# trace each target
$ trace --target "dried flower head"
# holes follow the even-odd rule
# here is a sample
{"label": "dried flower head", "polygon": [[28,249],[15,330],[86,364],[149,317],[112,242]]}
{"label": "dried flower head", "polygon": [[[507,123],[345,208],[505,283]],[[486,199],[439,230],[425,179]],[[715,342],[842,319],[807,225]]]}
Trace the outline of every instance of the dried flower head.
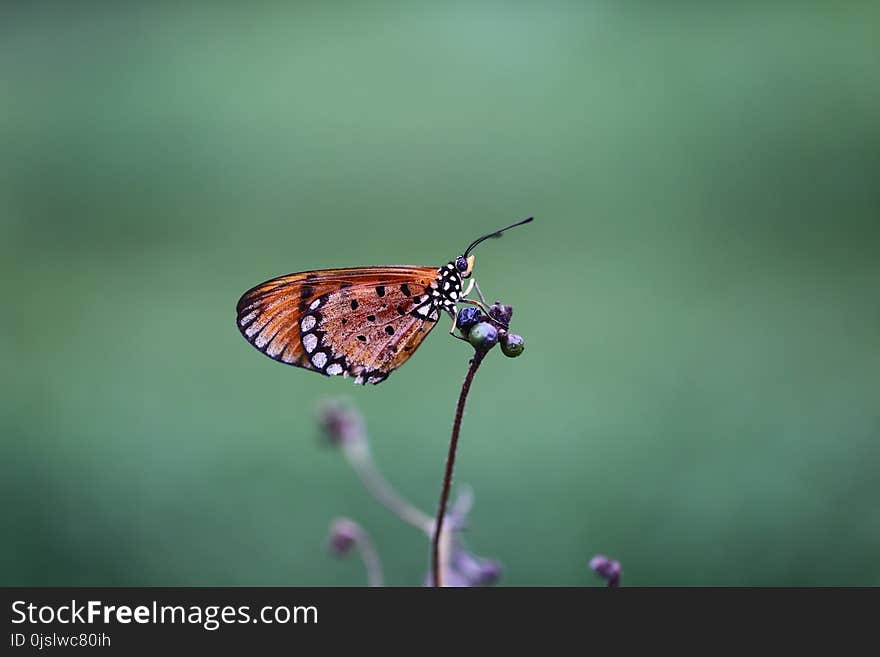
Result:
{"label": "dried flower head", "polygon": [[622,568],[620,562],[612,559],[604,555],[596,555],[589,563],[590,567],[598,576],[607,581],[609,587],[619,587],[622,576]]}
{"label": "dried flower head", "polygon": [[368,534],[353,520],[346,518],[337,518],[331,525],[328,541],[328,547],[331,554],[336,557],[343,558],[355,552],[359,553],[367,573],[368,585],[375,587],[383,586],[384,580],[381,563],[377,552]]}
{"label": "dried flower head", "polygon": [[513,306],[502,304],[502,301],[496,301],[489,309],[489,315],[494,319],[506,327],[509,325],[513,315]]}
{"label": "dried flower head", "polygon": [[321,403],[318,409],[318,422],[324,437],[328,443],[334,446],[345,445],[364,441],[366,436],[365,425],[363,418],[359,411],[350,404],[342,400],[332,399]]}
{"label": "dried flower head", "polygon": [[331,525],[328,540],[328,549],[332,556],[341,558],[350,555],[363,535],[363,531],[357,523],[347,518],[337,518]]}

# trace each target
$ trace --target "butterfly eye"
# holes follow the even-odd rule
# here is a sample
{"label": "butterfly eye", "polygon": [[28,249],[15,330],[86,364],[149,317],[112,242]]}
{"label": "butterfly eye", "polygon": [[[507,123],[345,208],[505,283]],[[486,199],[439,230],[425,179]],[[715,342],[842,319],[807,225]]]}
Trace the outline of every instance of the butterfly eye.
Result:
{"label": "butterfly eye", "polygon": [[461,256],[456,259],[455,266],[459,272],[463,272],[467,271],[468,267],[468,263],[466,257]]}

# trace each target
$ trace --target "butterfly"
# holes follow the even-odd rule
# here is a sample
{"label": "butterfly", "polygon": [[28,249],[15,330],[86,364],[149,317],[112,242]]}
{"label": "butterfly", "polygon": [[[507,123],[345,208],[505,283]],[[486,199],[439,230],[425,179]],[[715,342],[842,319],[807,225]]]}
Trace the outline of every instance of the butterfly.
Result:
{"label": "butterfly", "polygon": [[438,268],[429,266],[378,266],[316,270],[289,274],[266,281],[245,292],[237,303],[237,327],[247,341],[263,354],[277,361],[330,376],[354,377],[355,384],[379,384],[408,360],[438,322],[443,311],[453,318],[452,335],[456,327],[457,303],[468,303],[485,308],[484,304],[467,298],[475,284],[474,279],[464,288],[464,280],[471,277],[474,264],[473,249],[484,240],[499,236],[505,231],[534,220],[530,217],[473,241],[462,255]]}

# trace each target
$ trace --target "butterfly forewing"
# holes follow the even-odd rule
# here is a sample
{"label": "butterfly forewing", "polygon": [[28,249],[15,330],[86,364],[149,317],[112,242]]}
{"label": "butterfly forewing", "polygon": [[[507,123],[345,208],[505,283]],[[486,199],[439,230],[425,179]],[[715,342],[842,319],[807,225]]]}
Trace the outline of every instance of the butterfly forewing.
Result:
{"label": "butterfly forewing", "polygon": [[275,360],[328,375],[354,376],[356,383],[379,383],[409,358],[440,317],[431,297],[438,271],[435,267],[393,266],[327,270],[291,274],[262,283],[244,294],[239,301],[237,308],[238,329],[253,346]]}

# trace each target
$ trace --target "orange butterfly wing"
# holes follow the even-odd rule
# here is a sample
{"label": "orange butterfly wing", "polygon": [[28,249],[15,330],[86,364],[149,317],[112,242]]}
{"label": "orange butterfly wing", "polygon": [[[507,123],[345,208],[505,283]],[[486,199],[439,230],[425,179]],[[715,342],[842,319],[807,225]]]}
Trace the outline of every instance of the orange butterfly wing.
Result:
{"label": "orange butterfly wing", "polygon": [[409,358],[439,319],[439,313],[431,304],[430,287],[439,274],[435,267],[391,266],[324,270],[289,274],[260,284],[244,294],[237,304],[237,324],[243,336],[257,349],[275,360],[328,375],[354,376],[356,383],[380,383]]}

